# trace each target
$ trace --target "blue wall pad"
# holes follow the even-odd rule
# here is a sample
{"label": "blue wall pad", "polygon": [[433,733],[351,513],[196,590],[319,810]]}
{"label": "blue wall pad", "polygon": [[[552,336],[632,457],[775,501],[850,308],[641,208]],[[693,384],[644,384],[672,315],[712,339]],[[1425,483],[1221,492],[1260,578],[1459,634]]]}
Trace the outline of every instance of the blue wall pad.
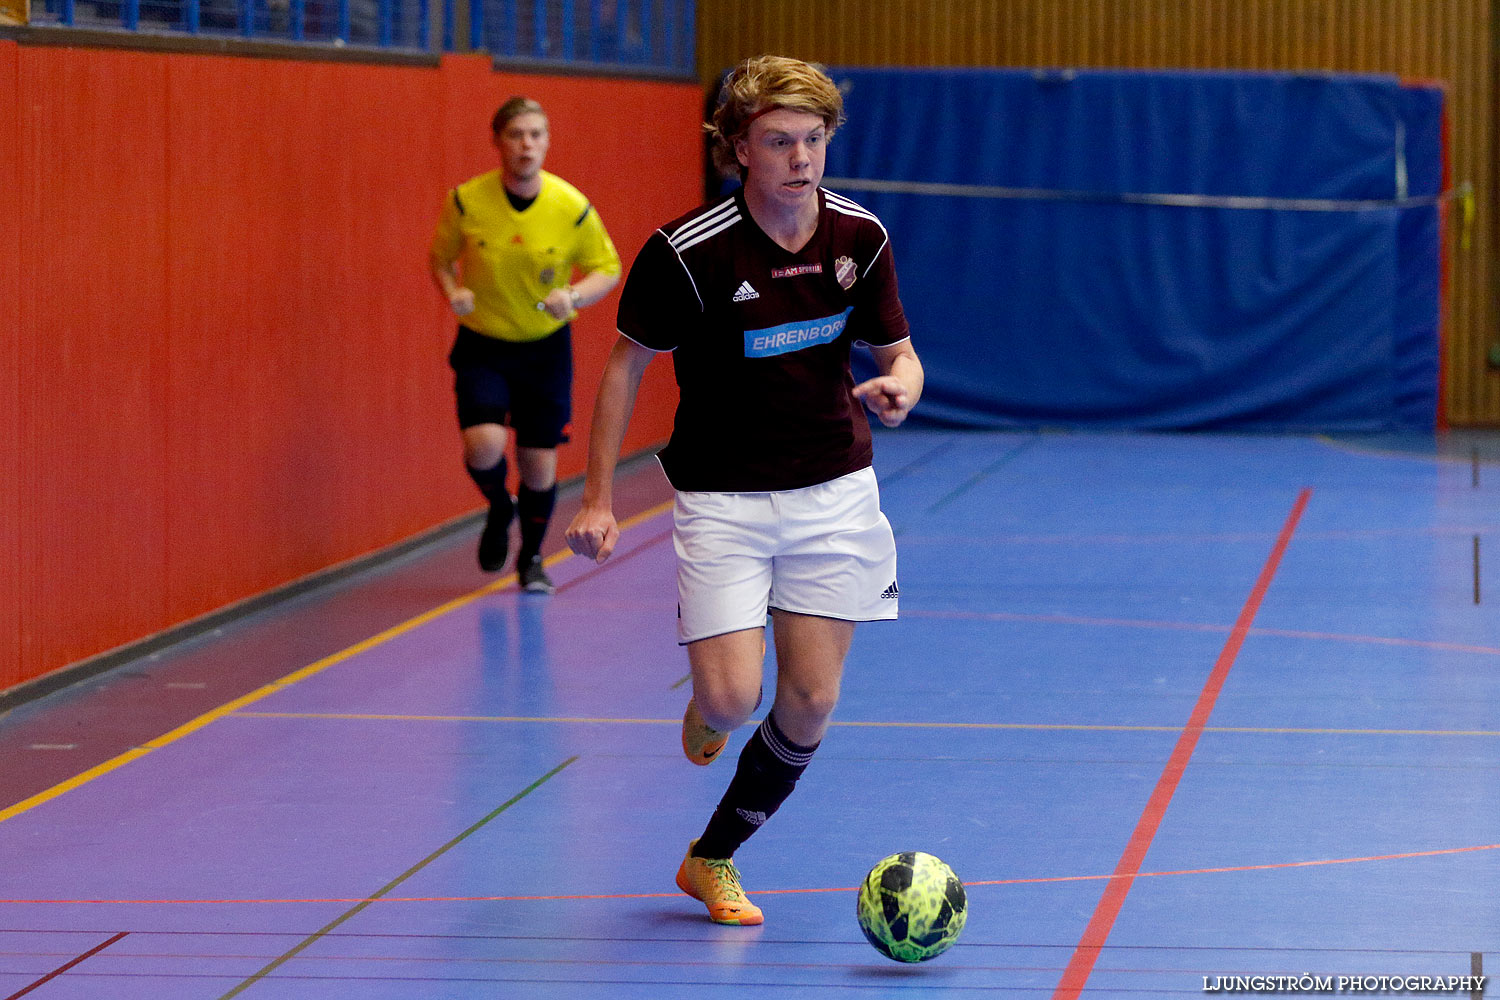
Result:
{"label": "blue wall pad", "polygon": [[986,70],[834,69],[850,118],[829,148],[825,184],[879,214],[890,232],[917,349],[928,371],[928,390],[914,418],[951,426],[1320,431],[1430,430],[1435,424],[1438,389],[1443,92],[1383,76]]}

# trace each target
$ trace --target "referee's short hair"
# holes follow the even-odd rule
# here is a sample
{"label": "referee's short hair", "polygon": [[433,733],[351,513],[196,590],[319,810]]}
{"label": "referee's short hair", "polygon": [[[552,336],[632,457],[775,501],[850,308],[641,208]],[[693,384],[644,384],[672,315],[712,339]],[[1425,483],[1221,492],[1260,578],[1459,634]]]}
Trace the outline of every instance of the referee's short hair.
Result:
{"label": "referee's short hair", "polygon": [[495,113],[492,119],[492,132],[499,136],[512,119],[522,114],[533,113],[546,117],[542,107],[537,101],[520,95],[511,97],[503,103]]}

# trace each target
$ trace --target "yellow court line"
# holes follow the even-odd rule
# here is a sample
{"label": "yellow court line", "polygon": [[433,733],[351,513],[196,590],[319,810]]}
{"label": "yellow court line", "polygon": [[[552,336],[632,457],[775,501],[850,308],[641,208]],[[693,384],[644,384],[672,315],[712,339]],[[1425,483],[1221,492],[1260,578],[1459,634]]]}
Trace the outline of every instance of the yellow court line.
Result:
{"label": "yellow court line", "polygon": [[[355,656],[497,591],[504,589],[516,581],[516,575],[512,573],[306,666],[212,710],[160,736],[0,811],[0,822],[10,819],[107,774],[155,750],[160,749],[222,718]],[[621,530],[640,524],[671,509],[672,501],[667,501],[628,519],[620,525]],[[564,549],[547,558],[544,564],[551,566],[572,556],[571,551]]]}
{"label": "yellow court line", "polygon": [[[1333,450],[1360,457],[1375,457],[1405,459],[1443,464],[1472,465],[1473,455],[1444,454],[1402,451],[1398,449],[1372,446],[1342,441],[1325,434],[1316,434],[1311,437],[1319,443]],[[1495,461],[1487,456],[1479,456],[1480,465],[1491,464]]]}
{"label": "yellow court line", "polygon": [[[453,722],[575,724],[680,725],[682,720],[671,718],[629,718],[552,716],[540,717],[509,716],[421,715],[365,713],[251,712],[235,712],[237,718],[363,721]],[[1124,725],[1120,724],[1077,724],[887,721],[835,721],[831,727],[1052,731],[1143,732],[1180,732],[1181,726]],[[1210,727],[1203,728],[1204,733],[1238,734],[1388,735],[1393,736],[1500,737],[1500,730],[1445,730],[1293,727]]]}

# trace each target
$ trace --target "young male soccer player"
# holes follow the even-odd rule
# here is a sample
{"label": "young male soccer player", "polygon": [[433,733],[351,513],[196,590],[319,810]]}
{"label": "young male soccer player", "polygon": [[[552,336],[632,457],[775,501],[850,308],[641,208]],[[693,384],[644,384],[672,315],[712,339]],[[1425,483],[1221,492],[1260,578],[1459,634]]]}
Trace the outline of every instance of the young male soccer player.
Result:
{"label": "young male soccer player", "polygon": [[[713,921],[729,924],[761,924],[764,915],[744,894],[732,856],[789,795],[822,739],[834,708],[855,622],[897,617],[894,535],[879,506],[869,428],[860,401],[889,426],[900,425],[920,395],[924,378],[898,297],[892,253],[879,219],[852,201],[820,187],[827,142],[843,118],[840,91],[819,68],[793,59],[765,55],[742,63],[727,79],[710,127],[720,156],[740,169],[743,190],[692,212],[655,231],[633,265],[621,297],[616,341],[597,397],[583,506],[566,533],[573,551],[603,562],[618,542],[610,485],[642,373],[656,352],[672,351],[681,396],[670,441],[659,458],[675,491],[674,544],[678,558],[679,641],[687,647],[693,683],[682,732],[683,749],[694,763],[709,764],[760,703],[767,610],[772,618],[778,670],[774,705],[744,747],[724,798],[680,865],[676,884],[706,905]],[[848,363],[852,343],[868,345],[882,374],[856,386]]]}
{"label": "young male soccer player", "polygon": [[[461,323],[450,355],[466,469],[491,506],[478,548],[478,562],[487,573],[501,570],[508,554],[510,522],[517,512],[521,521],[517,568],[523,590],[550,594],[554,588],[542,564],[540,552],[556,498],[556,447],[566,440],[571,414],[572,355],[570,322],[578,310],[602,299],[620,279],[621,263],[597,212],[576,188],[542,168],[550,143],[549,123],[540,104],[525,97],[511,97],[492,118],[492,140],[500,156],[501,167],[471,179],[448,192],[430,249],[429,264],[433,279]],[[516,436],[520,483],[514,507],[506,482],[507,419]]]}

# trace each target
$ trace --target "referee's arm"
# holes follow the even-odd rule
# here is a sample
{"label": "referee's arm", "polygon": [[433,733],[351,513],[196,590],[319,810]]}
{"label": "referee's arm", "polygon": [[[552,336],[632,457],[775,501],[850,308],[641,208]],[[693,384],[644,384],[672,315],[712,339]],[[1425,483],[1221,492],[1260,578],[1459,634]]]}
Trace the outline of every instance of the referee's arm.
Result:
{"label": "referee's arm", "polygon": [[456,316],[464,317],[474,310],[474,294],[472,290],[462,285],[459,279],[455,260],[446,260],[434,250],[429,252],[429,269],[435,284]]}

